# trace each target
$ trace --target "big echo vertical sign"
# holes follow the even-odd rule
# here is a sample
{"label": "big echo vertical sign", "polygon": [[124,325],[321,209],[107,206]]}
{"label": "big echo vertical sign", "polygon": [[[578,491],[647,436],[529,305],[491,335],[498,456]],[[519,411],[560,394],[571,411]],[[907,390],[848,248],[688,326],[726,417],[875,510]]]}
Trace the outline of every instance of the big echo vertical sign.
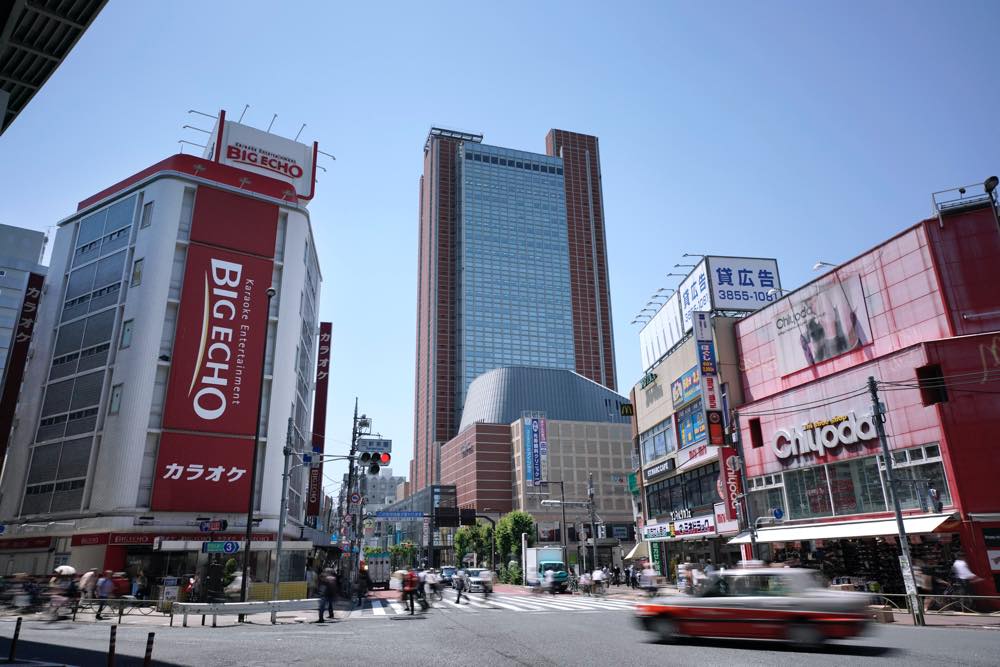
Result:
{"label": "big echo vertical sign", "polygon": [[261,362],[268,334],[267,290],[271,282],[278,215],[278,206],[215,188],[199,187],[196,196],[163,417],[162,432],[155,471],[151,508],[160,511],[238,512],[244,510],[253,487],[250,474],[259,395],[263,370]]}
{"label": "big echo vertical sign", "polygon": [[[332,322],[321,322],[320,327],[316,373],[311,444],[314,457],[320,458],[324,452],[325,431],[330,357],[332,342]],[[322,474],[323,464],[321,459],[311,464],[309,471],[306,517],[315,517],[319,515],[322,495]]]}

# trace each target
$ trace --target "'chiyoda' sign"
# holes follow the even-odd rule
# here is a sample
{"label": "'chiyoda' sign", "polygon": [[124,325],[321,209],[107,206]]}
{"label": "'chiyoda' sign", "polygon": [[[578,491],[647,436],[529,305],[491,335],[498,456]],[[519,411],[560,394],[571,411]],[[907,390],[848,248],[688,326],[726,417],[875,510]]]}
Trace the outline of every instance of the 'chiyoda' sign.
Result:
{"label": "'chiyoda' sign", "polygon": [[824,456],[829,450],[833,450],[843,445],[851,445],[864,441],[874,440],[877,436],[872,414],[867,414],[859,418],[853,410],[846,415],[833,417],[829,419],[805,423],[800,426],[777,430],[771,443],[772,450],[777,457],[783,460],[809,454]]}

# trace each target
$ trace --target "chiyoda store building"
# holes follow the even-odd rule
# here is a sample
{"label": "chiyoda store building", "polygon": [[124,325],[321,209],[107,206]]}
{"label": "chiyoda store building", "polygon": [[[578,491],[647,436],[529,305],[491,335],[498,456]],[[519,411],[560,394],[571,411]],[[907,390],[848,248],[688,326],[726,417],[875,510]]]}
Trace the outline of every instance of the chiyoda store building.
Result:
{"label": "chiyoda store building", "polygon": [[[321,276],[306,204],[312,195],[316,148],[226,121],[222,112],[205,156],[173,155],[80,202],[77,212],[59,223],[9,452],[4,466],[0,519],[7,531],[0,543],[0,573],[43,573],[62,563],[144,574],[149,579],[193,573],[206,566],[201,541],[243,540],[248,502],[253,493],[255,525],[250,560],[256,582],[274,576],[272,557],[281,489],[282,452],[292,419],[291,446],[298,451],[311,451],[313,385],[320,351],[318,305]],[[289,505],[289,571],[301,568],[312,542],[297,539],[311,512],[319,511],[307,502],[308,473],[300,467],[291,477]],[[253,438],[257,427],[258,399],[262,399],[257,480],[253,480]]]}
{"label": "chiyoda store building", "polygon": [[[1000,260],[1000,242],[993,213],[980,203],[920,223],[736,324],[746,403],[738,408],[738,430],[746,468],[751,517],[760,526],[756,533],[760,556],[770,560],[813,567],[848,584],[902,593],[897,530],[881,445],[876,432],[868,377],[875,377],[898,496],[913,559],[927,573],[947,582],[953,561],[962,554],[981,581],[975,592],[995,596],[1000,572],[1000,495],[996,490],[996,434],[1000,426],[1000,323],[995,318],[995,285],[977,267],[988,265],[987,256]],[[751,535],[746,531],[730,542],[747,546]]]}

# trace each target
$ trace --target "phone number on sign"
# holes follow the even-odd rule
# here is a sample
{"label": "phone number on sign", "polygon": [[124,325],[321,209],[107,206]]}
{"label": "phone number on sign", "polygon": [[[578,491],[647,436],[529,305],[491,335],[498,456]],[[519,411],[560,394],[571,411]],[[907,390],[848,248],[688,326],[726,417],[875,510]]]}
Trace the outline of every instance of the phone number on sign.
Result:
{"label": "phone number on sign", "polygon": [[763,291],[731,290],[725,289],[721,289],[717,291],[717,295],[720,300],[739,301],[762,301],[771,302],[777,298],[777,293],[770,293]]}

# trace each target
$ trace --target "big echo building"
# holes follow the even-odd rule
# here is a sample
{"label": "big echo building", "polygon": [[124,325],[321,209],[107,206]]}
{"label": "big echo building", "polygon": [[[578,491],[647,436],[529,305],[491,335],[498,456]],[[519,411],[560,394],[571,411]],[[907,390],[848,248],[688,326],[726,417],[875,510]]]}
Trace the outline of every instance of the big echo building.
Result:
{"label": "big echo building", "polygon": [[[204,156],[175,154],[81,201],[76,212],[59,222],[2,479],[0,572],[44,573],[63,563],[145,575],[150,582],[204,571],[213,555],[202,554],[202,542],[237,542],[242,553],[250,494],[254,494],[250,562],[254,582],[276,577],[273,558],[281,489],[282,449],[287,441],[297,453],[322,448],[322,407],[313,414],[314,385],[324,404],[331,332],[317,321],[321,276],[307,205],[313,194],[317,146],[302,144],[226,120],[220,111]],[[300,466],[292,473],[289,496],[288,559],[282,562],[283,579],[301,579],[312,543],[306,530],[319,510],[319,476]],[[254,437],[259,425],[260,445],[255,467]]]}

